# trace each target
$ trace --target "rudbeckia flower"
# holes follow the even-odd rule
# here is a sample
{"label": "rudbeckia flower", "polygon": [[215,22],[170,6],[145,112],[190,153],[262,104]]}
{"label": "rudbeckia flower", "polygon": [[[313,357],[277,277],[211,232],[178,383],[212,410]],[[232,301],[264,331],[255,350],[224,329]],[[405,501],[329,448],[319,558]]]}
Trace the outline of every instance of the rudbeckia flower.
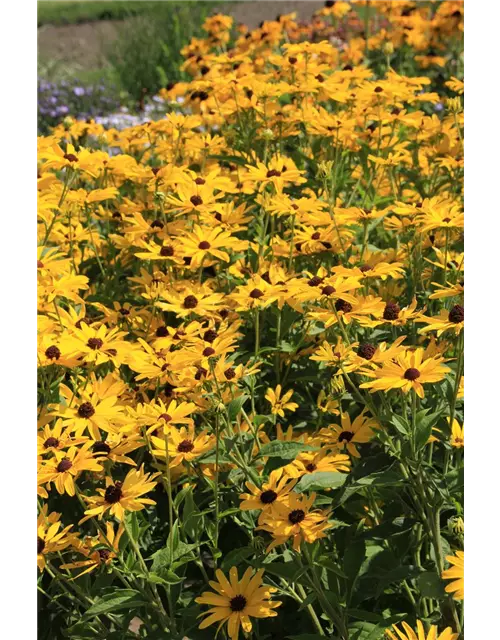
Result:
{"label": "rudbeckia flower", "polygon": [[312,493],[308,497],[291,492],[286,504],[280,503],[276,508],[277,514],[262,512],[262,524],[256,529],[270,532],[274,539],[267,549],[268,552],[278,545],[286,543],[288,539],[292,537],[292,544],[295,551],[299,551],[302,542],[311,543],[326,536],[325,531],[333,526],[328,521],[330,510],[322,511],[312,509],[316,494]]}
{"label": "rudbeckia flower", "polygon": [[452,566],[441,573],[441,577],[446,580],[453,580],[445,588],[445,592],[452,594],[455,599],[460,600],[464,600],[464,551],[457,550],[454,555],[446,556],[446,559]]}
{"label": "rudbeckia flower", "polygon": [[386,629],[385,634],[389,640],[458,640],[459,634],[453,632],[450,626],[440,633],[437,626],[431,625],[428,633],[426,633],[423,624],[420,620],[417,620],[417,628],[416,633],[406,622],[402,621],[400,629],[397,625],[393,625],[393,630]]}
{"label": "rudbeckia flower", "polygon": [[278,589],[261,585],[264,570],[260,569],[254,574],[250,567],[246,570],[241,580],[238,579],[238,571],[236,567],[232,567],[229,572],[229,581],[220,569],[216,570],[217,581],[209,581],[209,584],[216,593],[206,592],[194,600],[199,604],[210,605],[208,611],[201,614],[207,616],[198,627],[203,629],[215,623],[219,623],[218,630],[227,622],[227,630],[230,640],[237,640],[239,636],[240,626],[246,634],[252,632],[252,623],[250,618],[264,618],[278,616],[274,610],[282,604],[280,601],[270,601],[271,595]]}
{"label": "rudbeckia flower", "polygon": [[271,472],[268,482],[263,483],[261,487],[258,487],[254,484],[250,482],[245,482],[250,493],[244,493],[239,496],[242,501],[240,504],[240,510],[260,510],[259,525],[262,521],[263,513],[275,513],[278,503],[286,503],[288,496],[298,480],[294,479],[290,480],[286,475],[283,475],[283,468]]}
{"label": "rudbeckia flower", "polygon": [[293,394],[293,390],[289,390],[281,397],[282,388],[281,385],[277,385],[275,389],[270,388],[266,391],[265,398],[271,405],[271,413],[274,415],[278,415],[283,418],[285,410],[294,412],[298,407],[300,405],[289,401]]}
{"label": "rudbeckia flower", "polygon": [[79,524],[96,515],[100,520],[107,511],[121,522],[127,511],[138,511],[144,509],[148,505],[156,505],[155,501],[141,496],[152,491],[157,484],[155,480],[161,474],[157,473],[145,473],[143,467],[136,469],[131,469],[123,481],[115,481],[110,477],[106,477],[106,489],[97,489],[99,496],[81,496],[91,507],[85,511],[85,516]]}

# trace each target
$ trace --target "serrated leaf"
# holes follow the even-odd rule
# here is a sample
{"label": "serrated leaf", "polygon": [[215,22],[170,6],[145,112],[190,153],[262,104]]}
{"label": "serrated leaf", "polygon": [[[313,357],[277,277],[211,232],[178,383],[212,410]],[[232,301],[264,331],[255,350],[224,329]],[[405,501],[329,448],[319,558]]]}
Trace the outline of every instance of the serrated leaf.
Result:
{"label": "serrated leaf", "polygon": [[316,472],[304,475],[297,484],[294,490],[300,492],[307,491],[314,491],[324,489],[338,488],[344,484],[347,478],[347,474],[338,472]]}

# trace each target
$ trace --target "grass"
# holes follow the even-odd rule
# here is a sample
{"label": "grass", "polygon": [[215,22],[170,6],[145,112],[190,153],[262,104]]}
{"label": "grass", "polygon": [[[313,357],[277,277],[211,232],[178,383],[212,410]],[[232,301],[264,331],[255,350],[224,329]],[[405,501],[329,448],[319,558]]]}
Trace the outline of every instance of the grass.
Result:
{"label": "grass", "polygon": [[[100,20],[121,20],[133,16],[145,15],[166,7],[170,4],[179,5],[178,0],[78,0],[38,0],[36,21],[39,27],[46,24],[60,25],[77,24],[84,22],[96,22]],[[210,0],[210,4],[218,8],[225,3],[215,0]],[[196,0],[183,0],[182,4],[194,3]]]}

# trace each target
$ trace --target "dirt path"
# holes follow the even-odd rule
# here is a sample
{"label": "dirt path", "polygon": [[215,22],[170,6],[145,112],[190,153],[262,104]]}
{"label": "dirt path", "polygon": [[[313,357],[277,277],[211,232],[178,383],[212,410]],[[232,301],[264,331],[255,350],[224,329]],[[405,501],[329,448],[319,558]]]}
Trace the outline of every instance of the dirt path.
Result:
{"label": "dirt path", "polygon": [[[73,68],[85,70],[100,69],[107,65],[104,53],[104,45],[116,38],[119,30],[120,21],[102,21],[72,25],[46,25],[38,29],[38,48],[40,61],[54,61],[59,64],[67,65]],[[324,2],[304,0],[300,1],[261,1],[248,1],[220,4],[220,11],[232,15],[237,23],[243,23],[254,29],[263,20],[274,20],[278,14],[286,14],[297,10],[298,19],[308,19],[314,11],[323,6]],[[196,3],[192,1],[193,11],[195,11]]]}

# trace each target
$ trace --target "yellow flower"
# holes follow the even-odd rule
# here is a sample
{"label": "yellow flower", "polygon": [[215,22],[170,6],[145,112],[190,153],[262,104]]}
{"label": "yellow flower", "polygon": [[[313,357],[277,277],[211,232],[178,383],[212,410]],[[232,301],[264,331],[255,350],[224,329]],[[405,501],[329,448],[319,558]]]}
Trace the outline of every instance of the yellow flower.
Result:
{"label": "yellow flower", "polygon": [[[193,425],[188,428],[182,427],[178,430],[172,426],[167,435],[169,463],[170,467],[176,467],[185,461],[191,462],[214,448],[215,444],[215,436],[209,435],[204,431],[197,435],[195,434]],[[160,438],[152,435],[153,453],[154,455],[161,458],[166,458],[166,449],[165,438]]]}
{"label": "yellow flower", "polygon": [[99,496],[82,496],[90,504],[91,508],[85,511],[85,516],[79,524],[94,516],[101,518],[107,511],[121,521],[124,517],[126,511],[140,511],[147,505],[152,505],[156,504],[152,499],[140,497],[153,490],[156,484],[155,479],[161,474],[157,473],[150,474],[145,473],[143,467],[136,469],[131,469],[123,481],[114,482],[112,478],[106,476],[106,489],[98,489]]}
{"label": "yellow flower", "polygon": [[421,621],[417,619],[417,633],[405,622],[401,623],[402,630],[397,625],[393,625],[393,631],[386,629],[385,633],[389,640],[457,640],[459,634],[454,633],[450,626],[440,633],[439,634],[437,626],[431,625],[427,635]]}
{"label": "yellow flower", "polygon": [[[453,447],[460,448],[464,448],[464,426],[461,427],[457,420],[454,418],[451,428],[451,432],[450,443]],[[450,422],[450,418],[448,418],[448,422]]]}
{"label": "yellow flower", "polygon": [[274,539],[268,547],[267,552],[280,544],[284,544],[291,536],[294,550],[299,551],[301,542],[311,543],[318,539],[326,536],[325,531],[333,525],[327,522],[330,511],[323,511],[311,509],[317,494],[311,493],[309,497],[291,492],[287,503],[280,503],[277,507],[277,514],[271,513],[263,513],[262,524],[257,528],[271,533]]}
{"label": "yellow flower", "polygon": [[320,435],[326,445],[332,446],[337,450],[346,450],[355,457],[361,457],[356,447],[356,443],[367,443],[373,438],[374,432],[379,426],[376,420],[365,416],[365,410],[352,422],[348,413],[341,413],[341,425],[332,424],[327,428],[321,430]]}
{"label": "yellow flower", "polygon": [[293,394],[293,390],[288,391],[281,397],[282,388],[280,384],[279,383],[274,390],[269,387],[265,395],[265,399],[271,404],[271,413],[274,415],[278,415],[284,418],[284,411],[286,410],[294,412],[298,408],[298,404],[289,401]]}
{"label": "yellow flower", "polygon": [[216,570],[217,581],[210,581],[209,584],[216,593],[206,591],[194,601],[200,604],[209,605],[209,610],[200,614],[208,616],[201,622],[199,628],[203,629],[215,623],[219,623],[218,630],[226,623],[230,640],[238,640],[240,625],[245,633],[250,633],[252,629],[251,617],[260,618],[274,617],[278,614],[273,610],[283,604],[279,601],[271,601],[270,596],[278,589],[261,585],[264,569],[259,569],[254,575],[251,567],[246,570],[241,580],[238,579],[238,571],[236,567],[232,567],[229,572],[229,581],[220,569]]}
{"label": "yellow flower", "polygon": [[377,379],[361,384],[359,388],[367,388],[372,393],[379,391],[387,391],[400,388],[405,394],[413,389],[421,399],[425,396],[422,384],[439,382],[450,369],[441,363],[445,360],[441,357],[436,357],[424,359],[424,350],[420,347],[414,351],[408,350],[404,353],[396,357],[395,361],[386,363],[379,369],[372,374]]}
{"label": "yellow flower", "polygon": [[259,488],[249,481],[245,484],[251,493],[244,493],[239,496],[242,501],[240,505],[240,510],[262,510],[259,519],[259,523],[262,523],[263,515],[269,513],[276,514],[277,505],[281,503],[286,503],[290,492],[296,484],[297,480],[291,480],[285,475],[283,475],[283,467],[271,472],[268,482],[264,483]]}
{"label": "yellow flower", "polygon": [[460,600],[464,600],[464,551],[457,550],[454,556],[446,556],[446,560],[452,565],[450,568],[442,572],[441,577],[446,580],[453,580],[445,588],[445,592],[453,594],[453,598]]}

